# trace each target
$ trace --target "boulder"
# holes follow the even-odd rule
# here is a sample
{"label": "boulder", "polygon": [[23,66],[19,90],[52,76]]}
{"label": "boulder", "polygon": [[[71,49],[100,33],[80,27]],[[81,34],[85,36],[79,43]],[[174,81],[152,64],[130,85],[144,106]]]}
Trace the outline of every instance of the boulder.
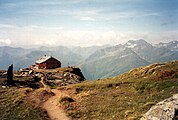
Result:
{"label": "boulder", "polygon": [[154,106],[152,107],[151,108],[148,112],[144,114],[142,118],[139,120],[178,120],[178,94],[175,94],[173,97],[166,99],[165,100],[160,102]]}
{"label": "boulder", "polygon": [[7,85],[13,85],[13,64],[11,64],[8,69],[7,74]]}

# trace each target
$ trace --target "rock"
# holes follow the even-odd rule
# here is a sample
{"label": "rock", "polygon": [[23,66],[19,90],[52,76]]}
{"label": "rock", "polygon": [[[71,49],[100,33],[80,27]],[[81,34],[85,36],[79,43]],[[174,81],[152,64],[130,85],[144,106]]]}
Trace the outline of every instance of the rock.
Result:
{"label": "rock", "polygon": [[8,69],[7,74],[7,85],[13,85],[13,64],[11,64]]}
{"label": "rock", "polygon": [[160,102],[154,106],[152,107],[151,108],[148,112],[144,114],[142,118],[139,120],[177,120],[178,115],[177,111],[178,113],[178,94],[175,94],[173,97],[166,99],[165,100]]}
{"label": "rock", "polygon": [[6,87],[7,86],[3,86],[1,87],[5,89]]}
{"label": "rock", "polygon": [[33,74],[35,72],[32,70],[30,70],[28,74]]}
{"label": "rock", "polygon": [[7,75],[7,72],[5,72],[1,75]]}
{"label": "rock", "polygon": [[76,74],[74,75],[80,76],[81,80],[80,78],[80,81],[84,81],[85,79],[85,77],[84,77],[82,72],[81,72],[80,68],[74,67],[73,66],[71,73]]}
{"label": "rock", "polygon": [[63,67],[65,68],[60,68],[51,70],[47,70],[39,71],[38,70],[28,73],[29,75],[33,77],[33,79],[37,82],[39,81],[38,78],[41,79],[41,77],[44,77],[45,79],[45,81],[44,81],[47,85],[52,86],[66,86],[64,85],[79,83],[85,80],[85,78],[82,73],[80,69],[75,67]]}

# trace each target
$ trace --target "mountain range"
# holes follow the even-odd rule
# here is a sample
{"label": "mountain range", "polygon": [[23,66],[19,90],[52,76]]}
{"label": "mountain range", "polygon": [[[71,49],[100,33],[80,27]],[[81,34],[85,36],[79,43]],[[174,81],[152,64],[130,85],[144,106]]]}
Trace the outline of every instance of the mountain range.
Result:
{"label": "mountain range", "polygon": [[121,74],[131,69],[157,62],[163,62],[173,60],[178,60],[178,41],[172,41],[168,43],[161,43],[154,45],[149,43],[144,40],[140,39],[141,40],[130,40],[126,43],[122,45],[121,44],[113,46],[109,45],[100,46],[82,47],[72,47],[70,48],[62,46],[54,47],[42,47],[31,49],[19,48],[7,47],[9,46],[0,47],[0,69],[7,69],[8,66],[13,63],[15,69],[23,68],[28,67],[33,64],[34,64],[37,59],[45,54],[53,56],[58,59],[62,62],[62,66],[79,66],[87,79],[91,80],[96,79],[111,77]]}
{"label": "mountain range", "polygon": [[173,41],[168,43],[164,43],[163,42],[164,46],[159,45],[161,44],[153,45],[152,45],[144,40],[129,40],[126,44],[122,45],[113,46],[98,50],[87,58],[83,64],[81,64],[81,68],[86,78],[94,79],[110,77],[116,76],[125,72],[131,69],[136,68],[140,66],[144,66],[152,63],[163,62],[173,60],[177,60],[178,58],[178,41]]}

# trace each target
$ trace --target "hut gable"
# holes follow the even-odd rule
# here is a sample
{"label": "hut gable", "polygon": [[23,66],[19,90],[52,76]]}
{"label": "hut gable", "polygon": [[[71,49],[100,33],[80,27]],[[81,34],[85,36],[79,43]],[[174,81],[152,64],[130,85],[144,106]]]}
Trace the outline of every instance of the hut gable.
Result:
{"label": "hut gable", "polygon": [[38,69],[54,69],[60,67],[61,67],[61,62],[55,58],[51,56],[47,56],[45,55],[40,58],[35,62],[37,70]]}

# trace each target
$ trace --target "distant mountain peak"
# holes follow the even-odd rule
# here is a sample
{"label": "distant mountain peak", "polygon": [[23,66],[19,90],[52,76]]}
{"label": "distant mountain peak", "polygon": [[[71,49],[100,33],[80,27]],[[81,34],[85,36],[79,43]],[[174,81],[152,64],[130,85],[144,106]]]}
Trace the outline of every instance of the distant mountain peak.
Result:
{"label": "distant mountain peak", "polygon": [[131,41],[129,41],[124,45],[128,48],[133,48],[137,46],[138,45],[134,43],[136,42],[129,40]]}
{"label": "distant mountain peak", "polygon": [[142,39],[138,39],[140,40],[130,40],[125,44],[124,45],[125,47],[130,48],[136,48],[134,47],[139,46],[152,45],[150,44],[144,40]]}
{"label": "distant mountain peak", "polygon": [[161,43],[154,45],[157,47],[162,48],[166,48],[172,51],[178,51],[178,41],[174,40],[175,41],[171,41],[167,43],[159,42]]}
{"label": "distant mountain peak", "polygon": [[128,43],[132,43],[141,44],[149,44],[149,43],[142,39],[138,39],[140,40],[129,40]]}
{"label": "distant mountain peak", "polygon": [[174,40],[168,43],[172,43],[175,44],[176,43],[177,45],[178,41],[176,40]]}
{"label": "distant mountain peak", "polygon": [[172,40],[174,41],[166,42],[168,43],[161,42],[156,45],[169,45],[174,44],[178,44],[178,41],[176,40]]}

